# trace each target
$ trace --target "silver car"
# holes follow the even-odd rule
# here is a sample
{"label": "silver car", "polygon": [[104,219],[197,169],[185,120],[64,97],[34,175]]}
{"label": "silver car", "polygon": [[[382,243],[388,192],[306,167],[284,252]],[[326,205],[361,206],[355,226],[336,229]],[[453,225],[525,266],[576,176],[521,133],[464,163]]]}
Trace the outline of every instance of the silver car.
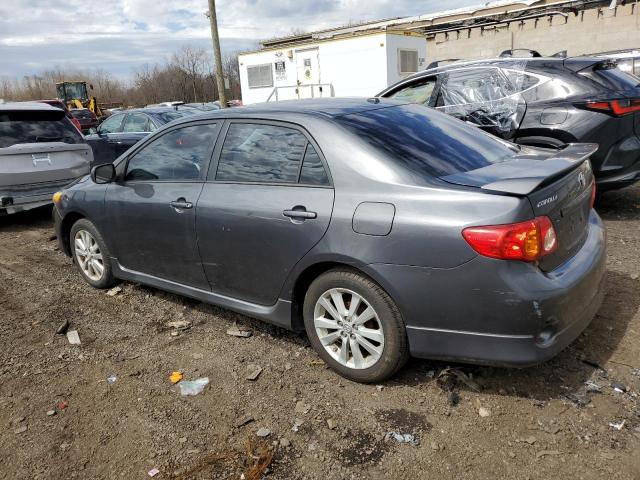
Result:
{"label": "silver car", "polygon": [[58,190],[68,185],[76,179],[89,173],[90,165],[93,158],[92,150],[76,127],[68,120],[62,110],[42,103],[21,102],[0,104],[0,216],[45,205],[51,203],[53,194]]}

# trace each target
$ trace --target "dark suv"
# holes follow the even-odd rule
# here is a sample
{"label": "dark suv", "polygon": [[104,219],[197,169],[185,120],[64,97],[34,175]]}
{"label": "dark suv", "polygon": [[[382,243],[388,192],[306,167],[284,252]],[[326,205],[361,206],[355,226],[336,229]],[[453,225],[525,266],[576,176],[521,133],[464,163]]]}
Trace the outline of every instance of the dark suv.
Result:
{"label": "dark suv", "polygon": [[426,105],[477,125],[494,134],[516,143],[558,149],[572,142],[587,142],[599,144],[599,149],[591,158],[599,189],[604,190],[624,187],[640,179],[640,79],[617,68],[615,61],[609,59],[581,57],[571,58],[551,58],[505,58],[456,63],[420,72],[389,87],[378,95]]}

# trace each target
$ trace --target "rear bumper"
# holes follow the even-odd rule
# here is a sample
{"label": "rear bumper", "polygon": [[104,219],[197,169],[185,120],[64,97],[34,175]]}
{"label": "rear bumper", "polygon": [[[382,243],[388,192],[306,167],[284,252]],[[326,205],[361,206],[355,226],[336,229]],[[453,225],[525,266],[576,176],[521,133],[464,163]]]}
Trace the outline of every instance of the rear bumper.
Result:
{"label": "rear bumper", "polygon": [[18,212],[32,209],[52,203],[52,198],[53,194],[71,183],[75,179],[66,179],[60,181],[48,182],[7,187],[0,187],[0,215],[12,214]]}
{"label": "rear bumper", "polygon": [[617,142],[610,147],[604,159],[595,172],[598,189],[602,191],[622,188],[631,185],[640,179],[640,138],[634,134]]}
{"label": "rear bumper", "polygon": [[592,210],[590,217],[588,238],[575,256],[547,275],[535,266],[521,262],[508,262],[478,257],[454,269],[429,269],[417,267],[389,265],[371,265],[379,279],[384,278],[384,285],[400,307],[405,321],[411,354],[416,357],[452,360],[473,363],[510,366],[527,366],[542,362],[554,356],[568,345],[587,327],[602,303],[606,253],[604,228],[598,215]]}

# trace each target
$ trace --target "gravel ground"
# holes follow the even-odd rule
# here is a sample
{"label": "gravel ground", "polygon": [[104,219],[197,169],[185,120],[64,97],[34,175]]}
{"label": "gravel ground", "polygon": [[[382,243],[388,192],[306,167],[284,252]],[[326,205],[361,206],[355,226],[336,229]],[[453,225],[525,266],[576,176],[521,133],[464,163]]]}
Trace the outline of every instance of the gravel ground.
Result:
{"label": "gravel ground", "polygon": [[[0,219],[0,478],[15,479],[144,479],[153,467],[159,470],[157,478],[253,478],[273,457],[266,474],[274,479],[455,478],[461,479],[640,478],[640,370],[640,334],[640,186],[602,195],[597,205],[609,231],[607,298],[592,324],[576,342],[548,364],[521,370],[479,367],[413,360],[391,381],[379,386],[354,384],[335,375],[320,362],[303,337],[212,306],[129,283],[121,284],[122,291],[112,296],[87,286],[53,240],[49,208]],[[168,378],[172,371],[183,371],[185,381],[208,376],[210,384],[197,396],[183,397]],[[55,330],[66,320],[79,335],[83,345],[73,346]],[[235,323],[254,332],[250,338],[238,338],[225,333]],[[413,443],[399,443],[386,433],[412,434]],[[165,323],[184,320],[192,327],[179,332]],[[629,389],[624,394],[614,391],[615,381]],[[246,378],[262,368],[256,380]]]}

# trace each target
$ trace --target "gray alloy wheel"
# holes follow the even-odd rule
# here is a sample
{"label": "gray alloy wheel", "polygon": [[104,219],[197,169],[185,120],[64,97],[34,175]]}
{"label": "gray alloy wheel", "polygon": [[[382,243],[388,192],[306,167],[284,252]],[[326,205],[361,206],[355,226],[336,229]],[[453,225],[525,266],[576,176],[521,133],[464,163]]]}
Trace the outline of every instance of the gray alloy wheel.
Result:
{"label": "gray alloy wheel", "polygon": [[103,277],[105,273],[105,268],[103,255],[97,242],[93,235],[88,230],[82,229],[78,229],[74,236],[74,242],[75,256],[78,261],[78,265],[87,278],[95,282],[99,282]]}
{"label": "gray alloy wheel", "polygon": [[360,295],[354,291],[343,288],[332,288],[320,296],[316,303],[314,310],[314,323],[317,335],[320,341],[329,355],[342,365],[354,369],[363,369],[371,367],[381,358],[384,348],[384,334],[381,322],[374,308]]}

